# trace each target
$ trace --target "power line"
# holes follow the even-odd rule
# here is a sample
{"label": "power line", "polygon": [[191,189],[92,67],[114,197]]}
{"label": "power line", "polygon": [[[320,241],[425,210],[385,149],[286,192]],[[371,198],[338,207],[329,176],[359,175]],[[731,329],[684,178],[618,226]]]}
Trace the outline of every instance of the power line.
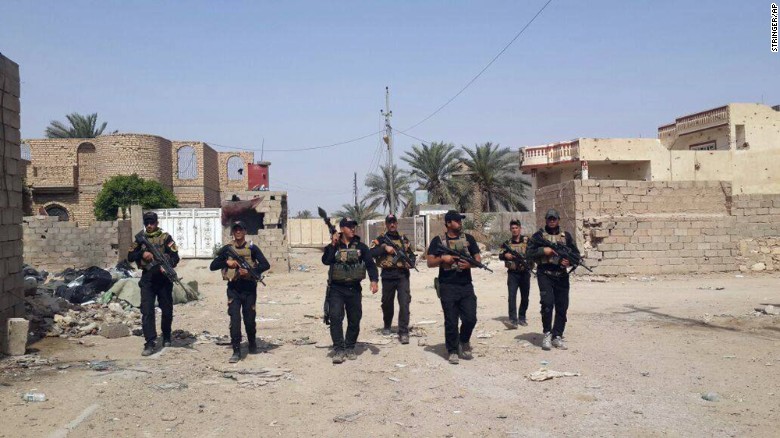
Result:
{"label": "power line", "polygon": [[487,65],[453,96],[447,101],[426,117],[410,127],[398,132],[404,133],[404,131],[408,131],[413,129],[425,122],[436,115],[453,101],[468,88],[512,45],[536,19],[547,7],[553,0],[548,0],[544,5],[518,33],[514,37]]}
{"label": "power line", "polygon": [[[265,149],[264,152],[298,152],[330,148],[355,142],[383,133],[383,129],[363,136],[331,144],[319,146],[287,149]],[[220,144],[206,141],[207,144],[221,147],[247,151],[258,152],[258,148],[244,148]]]}
{"label": "power line", "polygon": [[[548,0],[539,10],[512,39],[487,64],[452,97],[430,114],[418,122],[404,130],[396,130],[406,136],[406,132],[411,130],[424,123],[436,115],[458,97],[467,89],[490,67],[505,53],[508,49],[543,12],[553,0]],[[266,152],[301,152],[314,150],[331,148],[351,143],[365,139],[384,132],[384,130],[380,130],[366,135],[339,142],[326,145],[308,147],[285,149],[265,149]],[[205,142],[211,145],[239,150],[256,152],[258,148],[244,148],[219,144],[211,142]]]}
{"label": "power line", "polygon": [[424,144],[431,144],[432,142],[428,140],[425,140],[415,136],[409,134],[402,131],[395,131],[403,135],[419,141],[423,143]]}

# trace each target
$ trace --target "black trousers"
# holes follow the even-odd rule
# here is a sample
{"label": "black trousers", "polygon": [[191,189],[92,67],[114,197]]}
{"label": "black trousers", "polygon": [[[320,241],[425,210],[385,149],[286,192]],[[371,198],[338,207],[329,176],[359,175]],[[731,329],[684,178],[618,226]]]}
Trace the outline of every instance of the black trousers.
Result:
{"label": "black trousers", "polygon": [[228,283],[227,294],[228,313],[230,317],[230,331],[231,343],[234,349],[239,348],[242,338],[241,328],[242,316],[247,336],[250,343],[254,343],[256,339],[256,302],[257,298],[256,285],[249,287],[237,287]]}
{"label": "black trousers", "polygon": [[382,293],[381,306],[383,314],[384,327],[388,328],[391,327],[394,315],[394,304],[396,292],[399,306],[398,325],[398,334],[408,334],[409,330],[410,308],[411,297],[410,290],[410,281],[408,276],[401,276],[403,277],[390,279],[386,278],[382,278]]}
{"label": "black trousers", "polygon": [[[531,273],[527,271],[508,271],[507,279],[508,293],[508,316],[511,321],[517,321],[519,316],[519,320],[525,320],[527,311],[529,304],[530,282]],[[516,299],[519,287],[521,299],[519,308],[518,310]]]}
{"label": "black trousers", "polygon": [[[445,342],[448,353],[457,353],[459,343],[469,343],[474,328],[477,322],[477,298],[472,284],[462,285],[444,284],[440,284],[439,288],[441,297],[440,298],[445,320]],[[458,322],[460,319],[460,332],[458,329]]]}
{"label": "black trousers", "polygon": [[[567,311],[569,304],[569,292],[570,284],[568,275],[557,277],[548,275],[539,271],[537,277],[540,293],[541,313],[544,333],[551,332],[553,336],[563,336],[567,320]],[[555,312],[553,324],[553,309]]]}
{"label": "black trousers", "polygon": [[142,278],[139,283],[141,291],[141,301],[142,329],[146,343],[149,344],[155,341],[157,337],[155,309],[155,298],[162,313],[161,318],[161,327],[162,335],[164,340],[171,340],[173,313],[173,299],[172,294],[173,284],[166,279],[159,278],[157,279],[146,279]]}
{"label": "black trousers", "polygon": [[[333,348],[337,351],[354,348],[360,331],[360,323],[362,316],[362,289],[359,283],[347,285],[341,284],[331,283],[329,297],[330,327],[330,331],[333,344]],[[343,327],[343,321],[346,313],[347,321],[346,337],[345,338]]]}

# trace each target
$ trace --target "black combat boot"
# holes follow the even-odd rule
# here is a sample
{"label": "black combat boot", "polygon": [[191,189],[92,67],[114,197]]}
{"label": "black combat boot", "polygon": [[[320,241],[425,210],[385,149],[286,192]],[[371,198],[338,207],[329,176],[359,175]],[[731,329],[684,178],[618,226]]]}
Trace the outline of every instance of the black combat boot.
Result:
{"label": "black combat boot", "polygon": [[251,354],[256,354],[258,353],[258,349],[257,345],[256,340],[250,340],[248,344],[248,353]]}
{"label": "black combat boot", "polygon": [[241,358],[241,354],[240,347],[233,347],[233,353],[229,360],[229,363],[235,363],[239,362]]}
{"label": "black combat boot", "polygon": [[149,356],[153,354],[155,349],[155,343],[153,342],[149,342],[144,345],[144,348],[142,352],[142,356]]}

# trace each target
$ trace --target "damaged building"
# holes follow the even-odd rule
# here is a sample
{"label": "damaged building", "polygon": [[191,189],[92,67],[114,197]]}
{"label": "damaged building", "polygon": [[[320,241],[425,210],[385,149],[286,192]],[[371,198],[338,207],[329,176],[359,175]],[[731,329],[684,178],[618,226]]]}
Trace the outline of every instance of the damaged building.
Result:
{"label": "damaged building", "polygon": [[32,211],[45,213],[50,216],[57,216],[62,220],[75,222],[84,228],[94,222],[93,203],[104,182],[112,176],[136,174],[143,178],[157,181],[174,193],[183,208],[219,208],[224,193],[233,190],[245,190],[249,185],[249,165],[254,166],[267,177],[267,165],[254,163],[253,152],[217,152],[206,143],[199,141],[172,141],[155,135],[139,134],[110,134],[88,139],[28,139],[22,143],[22,154],[26,160],[26,182],[31,191]]}
{"label": "damaged building", "polygon": [[658,127],[658,139],[608,139],[586,138],[521,149],[520,169],[533,176],[536,184],[535,203],[538,224],[544,224],[542,215],[549,207],[560,210],[562,227],[573,232],[589,263],[599,267],[595,272],[608,275],[621,274],[685,273],[742,270],[780,270],[780,170],[770,164],[780,158],[780,106],[735,103],[678,118],[672,123]]}

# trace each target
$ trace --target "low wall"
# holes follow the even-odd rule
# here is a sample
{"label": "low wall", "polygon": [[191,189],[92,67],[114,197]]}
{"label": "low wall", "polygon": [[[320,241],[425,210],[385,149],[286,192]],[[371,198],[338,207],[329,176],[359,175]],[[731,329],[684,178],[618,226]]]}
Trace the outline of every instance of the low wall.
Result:
{"label": "low wall", "polygon": [[763,270],[780,269],[773,256],[780,233],[780,195],[733,195],[730,182],[700,181],[665,182],[577,180],[541,188],[536,195],[538,225],[543,226],[543,214],[549,207],[560,210],[562,227],[573,234],[589,266],[595,267],[595,273],[603,275],[720,272],[751,269],[756,264],[763,263]]}
{"label": "low wall", "polygon": [[57,272],[69,267],[78,268],[93,266],[104,268],[111,267],[126,257],[132,241],[132,233],[130,221],[125,220],[109,222],[95,222],[88,227],[77,227],[73,221],[58,221],[57,217],[42,216],[30,216],[23,219],[24,262],[38,269],[45,269],[51,272]]}

